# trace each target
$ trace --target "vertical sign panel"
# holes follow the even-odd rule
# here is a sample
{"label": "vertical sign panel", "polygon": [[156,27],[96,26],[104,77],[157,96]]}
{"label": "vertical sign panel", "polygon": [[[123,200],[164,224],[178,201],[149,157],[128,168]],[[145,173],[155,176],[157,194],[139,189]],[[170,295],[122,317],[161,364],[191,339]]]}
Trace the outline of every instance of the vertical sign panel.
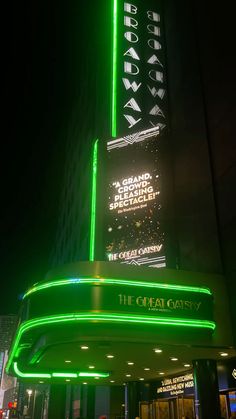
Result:
{"label": "vertical sign panel", "polygon": [[155,0],[135,0],[131,3],[123,0],[113,0],[113,58],[112,63],[113,67],[112,78],[112,137],[116,137],[122,135],[154,127],[158,127],[162,130],[166,125],[166,88],[164,66],[164,54],[162,18],[160,8],[160,2]]}
{"label": "vertical sign panel", "polygon": [[165,266],[164,240],[164,233],[162,229],[162,197],[161,193],[162,185],[162,172],[160,164],[158,145],[159,141],[159,128],[153,128],[116,139],[107,142],[106,161],[107,161],[106,182],[105,233],[105,259],[112,262],[114,261],[123,263],[159,267]]}

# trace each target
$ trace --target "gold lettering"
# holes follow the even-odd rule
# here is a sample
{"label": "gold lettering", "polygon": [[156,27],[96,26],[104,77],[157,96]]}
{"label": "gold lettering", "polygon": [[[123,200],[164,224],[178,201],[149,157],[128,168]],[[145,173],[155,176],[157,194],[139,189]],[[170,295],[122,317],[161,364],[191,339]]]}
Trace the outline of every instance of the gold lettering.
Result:
{"label": "gold lettering", "polygon": [[119,297],[119,301],[120,305],[127,305],[127,296],[125,295],[120,294]]}
{"label": "gold lettering", "polygon": [[136,304],[139,306],[144,306],[143,299],[144,298],[140,296],[136,298]]}
{"label": "gold lettering", "polygon": [[174,308],[174,301],[171,299],[170,298],[167,302],[167,306],[172,309]]}
{"label": "gold lettering", "polygon": [[163,298],[159,299],[161,298],[156,298],[154,307],[163,308],[164,308],[164,299]]}
{"label": "gold lettering", "polygon": [[183,301],[181,300],[176,300],[175,305],[175,309],[183,309]]}
{"label": "gold lettering", "polygon": [[200,307],[201,303],[201,302],[197,303],[196,302],[196,307],[197,305],[196,310],[197,311],[198,311]]}
{"label": "gold lettering", "polygon": [[134,305],[134,296],[128,296],[128,303],[129,307],[130,305]]}

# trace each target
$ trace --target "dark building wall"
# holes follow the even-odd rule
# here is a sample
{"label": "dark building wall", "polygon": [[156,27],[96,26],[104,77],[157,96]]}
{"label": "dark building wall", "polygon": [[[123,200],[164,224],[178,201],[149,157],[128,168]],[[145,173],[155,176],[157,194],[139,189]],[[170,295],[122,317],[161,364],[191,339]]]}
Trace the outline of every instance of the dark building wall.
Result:
{"label": "dark building wall", "polygon": [[236,202],[235,193],[236,171],[236,148],[234,128],[236,113],[236,107],[235,102],[236,92],[234,52],[235,46],[234,15],[231,4],[227,2],[222,5],[212,7],[211,1],[206,3],[203,14],[199,3],[195,2],[194,6],[198,39],[200,67],[204,92],[205,106],[207,121],[208,137],[214,185],[214,190],[219,229],[220,242],[224,273],[228,286],[233,328],[236,342],[236,280],[236,261],[235,257],[236,249]]}
{"label": "dark building wall", "polygon": [[235,162],[236,157],[234,136],[235,104],[235,65],[233,65],[233,25],[232,11],[228,3],[218,7],[210,1],[204,4],[194,1],[188,2],[184,0],[177,2],[170,0],[164,3],[165,15],[169,86],[170,118],[170,135],[173,169],[176,231],[179,245],[179,266],[183,269],[211,272],[224,272],[228,286],[233,326],[236,322],[235,303],[236,288],[235,283],[235,236],[236,230],[235,215],[236,211],[235,186],[236,175]]}
{"label": "dark building wall", "polygon": [[197,53],[196,34],[193,19],[193,3],[183,0],[179,2],[167,1],[164,6],[166,35],[167,65],[170,115],[170,153],[172,153],[176,233],[179,247],[178,251],[179,267],[183,269],[210,272],[221,272],[221,260],[219,248],[217,225],[208,146],[201,80],[199,72],[199,59]]}
{"label": "dark building wall", "polygon": [[67,91],[66,96],[68,116],[65,135],[67,145],[64,181],[61,197],[61,206],[56,240],[51,259],[51,267],[61,264],[78,260],[88,260],[89,249],[90,216],[91,194],[92,152],[94,141],[98,138],[108,138],[110,134],[110,111],[109,107],[110,93],[110,83],[109,68],[111,61],[110,45],[111,39],[110,32],[111,28],[108,24],[110,20],[111,8],[107,6],[107,2],[103,0],[97,4],[90,4],[82,5],[75,1],[67,5],[65,15],[71,16],[65,40],[68,46],[67,55]]}

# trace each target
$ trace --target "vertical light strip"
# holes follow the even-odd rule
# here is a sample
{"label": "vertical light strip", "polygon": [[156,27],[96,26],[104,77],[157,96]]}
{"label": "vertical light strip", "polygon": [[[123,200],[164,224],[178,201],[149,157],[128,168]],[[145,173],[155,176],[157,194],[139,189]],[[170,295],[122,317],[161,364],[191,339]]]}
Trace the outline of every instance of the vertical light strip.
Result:
{"label": "vertical light strip", "polygon": [[91,216],[90,225],[90,242],[89,259],[90,261],[94,261],[95,244],[95,240],[96,218],[96,199],[97,177],[97,171],[98,143],[98,139],[97,139],[94,144],[93,150],[92,171],[92,180],[91,201],[91,213],[90,218]]}
{"label": "vertical light strip", "polygon": [[117,28],[118,6],[118,0],[113,0],[113,33],[112,54],[112,117],[111,115],[112,121],[112,137],[116,137],[117,135]]}

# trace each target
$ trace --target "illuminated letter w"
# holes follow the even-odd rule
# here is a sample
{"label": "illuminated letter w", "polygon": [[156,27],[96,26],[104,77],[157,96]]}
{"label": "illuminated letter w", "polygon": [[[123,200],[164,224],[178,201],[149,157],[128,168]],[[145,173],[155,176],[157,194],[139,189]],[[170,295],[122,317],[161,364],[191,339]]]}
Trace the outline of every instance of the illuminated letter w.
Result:
{"label": "illuminated letter w", "polygon": [[135,93],[138,90],[142,83],[140,82],[138,85],[134,80],[132,83],[126,78],[122,78],[124,85],[126,89],[127,90],[131,88]]}

